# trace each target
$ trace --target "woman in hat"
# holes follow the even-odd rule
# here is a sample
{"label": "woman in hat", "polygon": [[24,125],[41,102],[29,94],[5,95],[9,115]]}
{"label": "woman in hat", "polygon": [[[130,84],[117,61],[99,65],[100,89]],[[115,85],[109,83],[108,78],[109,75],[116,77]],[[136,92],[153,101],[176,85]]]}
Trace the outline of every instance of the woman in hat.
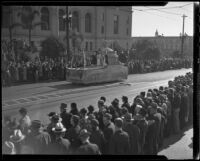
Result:
{"label": "woman in hat", "polygon": [[63,124],[59,122],[59,124],[58,122],[54,128],[52,128],[52,130],[55,134],[55,142],[52,143],[50,147],[51,147],[51,154],[69,154],[70,143],[68,139],[62,137],[66,136],[65,135],[66,129],[63,125]]}

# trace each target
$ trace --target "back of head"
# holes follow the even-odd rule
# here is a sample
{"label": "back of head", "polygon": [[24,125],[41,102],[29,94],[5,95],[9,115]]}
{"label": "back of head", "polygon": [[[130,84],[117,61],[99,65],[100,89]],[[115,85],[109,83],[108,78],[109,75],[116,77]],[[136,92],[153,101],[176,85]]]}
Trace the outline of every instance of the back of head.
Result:
{"label": "back of head", "polygon": [[116,118],[114,122],[115,122],[115,126],[118,128],[122,128],[123,124],[123,120],[120,118]]}

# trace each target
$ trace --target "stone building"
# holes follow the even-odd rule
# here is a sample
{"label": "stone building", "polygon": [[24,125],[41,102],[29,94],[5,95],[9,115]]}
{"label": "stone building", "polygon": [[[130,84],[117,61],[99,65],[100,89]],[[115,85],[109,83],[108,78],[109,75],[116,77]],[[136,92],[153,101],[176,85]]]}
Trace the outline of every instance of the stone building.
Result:
{"label": "stone building", "polygon": [[[172,54],[172,53],[176,51],[180,52],[181,50],[181,37],[179,36],[167,36],[159,35],[158,31],[156,29],[155,36],[153,37],[132,37],[132,39],[131,43],[134,44],[138,42],[136,41],[144,40],[148,40],[152,42],[155,47],[158,47],[162,55],[163,56],[167,57]],[[193,55],[193,36],[186,36],[184,37],[183,54],[190,57],[194,56]]]}
{"label": "stone building", "polygon": [[[117,7],[111,6],[69,6],[69,12],[72,16],[71,22],[70,29],[77,29],[77,31],[83,35],[84,39],[83,44],[83,48],[87,51],[92,51],[97,50],[102,47],[104,40],[110,40],[110,42],[117,41],[123,48],[128,49],[131,47],[130,41],[131,39],[132,15],[131,6],[125,7],[115,6]],[[62,18],[65,14],[66,8],[65,6],[23,6],[7,6],[3,6],[2,9],[3,12],[2,17],[2,34],[1,39],[9,39],[9,32],[8,27],[15,23],[21,23],[21,20],[17,13],[20,12],[27,7],[37,11],[41,14],[37,15],[33,23],[41,22],[45,22],[47,25],[36,26],[31,33],[31,40],[39,49],[41,41],[52,35],[58,38],[66,45],[64,38],[66,34],[66,28],[65,19]],[[28,29],[21,27],[15,27],[12,31],[12,38],[17,39],[22,39],[28,42]]]}

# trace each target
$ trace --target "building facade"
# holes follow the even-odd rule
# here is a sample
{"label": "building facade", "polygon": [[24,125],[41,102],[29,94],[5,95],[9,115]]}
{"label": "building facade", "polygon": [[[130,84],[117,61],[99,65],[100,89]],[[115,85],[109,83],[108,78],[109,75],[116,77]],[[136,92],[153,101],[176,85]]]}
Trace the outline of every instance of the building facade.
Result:
{"label": "building facade", "polygon": [[[92,51],[97,50],[102,47],[102,45],[105,40],[109,40],[110,42],[117,41],[123,48],[128,49],[131,47],[130,41],[131,39],[132,15],[131,6],[126,7],[98,6],[69,6],[69,13],[71,13],[72,17],[70,25],[70,29],[76,29],[79,33],[83,35],[84,39],[82,45],[83,43],[83,48],[87,51]],[[39,12],[40,14],[36,16],[33,23],[43,22],[47,25],[42,24],[34,27],[31,33],[31,39],[34,44],[39,48],[42,41],[49,36],[54,36],[58,38],[65,44],[66,44],[64,37],[66,36],[66,23],[64,18],[65,14],[66,8],[65,6],[14,6],[3,6],[2,9],[3,12],[2,17],[2,34],[1,39],[9,39],[9,31],[8,27],[15,23],[21,23],[21,19],[17,14],[24,9],[25,11],[28,7]],[[28,30],[25,28],[19,26],[12,29],[12,39],[22,39],[28,42]]]}
{"label": "building facade", "polygon": [[[147,40],[151,42],[156,47],[158,47],[162,55],[166,57],[171,55],[172,53],[176,51],[181,52],[181,41],[182,37],[178,36],[162,36],[158,34],[158,31],[156,31],[154,37],[132,37],[132,41],[131,42],[132,44],[136,44],[139,41],[143,40]],[[183,50],[183,54],[187,56],[192,57],[193,55],[193,36],[186,36],[184,37]]]}

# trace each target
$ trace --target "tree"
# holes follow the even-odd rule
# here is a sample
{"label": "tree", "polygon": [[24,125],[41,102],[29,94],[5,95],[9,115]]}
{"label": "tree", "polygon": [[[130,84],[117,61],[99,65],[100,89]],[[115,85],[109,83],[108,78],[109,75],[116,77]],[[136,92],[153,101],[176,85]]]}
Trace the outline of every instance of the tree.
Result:
{"label": "tree", "polygon": [[55,58],[59,56],[61,56],[61,55],[65,50],[64,45],[56,38],[52,36],[50,37],[49,37],[42,42],[41,45],[42,48],[40,52],[40,55],[44,57],[46,56],[51,58]]}
{"label": "tree", "polygon": [[153,43],[147,40],[141,40],[139,41],[135,43],[137,44],[133,45],[135,48],[136,57],[140,59],[159,59],[161,54],[160,55],[160,51],[156,46],[155,47]]}
{"label": "tree", "polygon": [[31,43],[31,33],[34,28],[40,25],[44,24],[47,25],[43,22],[39,22],[33,23],[36,17],[37,14],[39,17],[40,13],[38,11],[34,10],[31,10],[33,9],[29,6],[24,6],[21,11],[21,12],[18,13],[18,16],[21,17],[21,24],[23,27],[28,29],[29,45],[30,47]]}

